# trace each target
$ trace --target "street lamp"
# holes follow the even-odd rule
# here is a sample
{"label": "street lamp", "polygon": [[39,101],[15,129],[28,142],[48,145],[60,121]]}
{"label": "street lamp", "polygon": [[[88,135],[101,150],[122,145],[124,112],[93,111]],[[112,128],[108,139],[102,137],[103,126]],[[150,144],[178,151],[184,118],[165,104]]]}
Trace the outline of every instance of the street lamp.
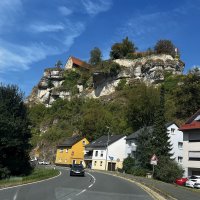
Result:
{"label": "street lamp", "polygon": [[105,169],[107,172],[107,161],[108,151],[109,137],[110,127],[106,126],[107,130],[108,128],[108,134],[107,132],[108,135],[106,149],[106,158]]}

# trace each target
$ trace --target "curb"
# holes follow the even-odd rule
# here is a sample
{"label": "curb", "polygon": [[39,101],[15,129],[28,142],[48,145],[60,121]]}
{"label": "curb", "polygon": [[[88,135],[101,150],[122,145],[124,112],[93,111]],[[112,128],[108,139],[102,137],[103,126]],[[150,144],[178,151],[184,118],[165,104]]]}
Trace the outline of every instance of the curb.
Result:
{"label": "curb", "polygon": [[6,187],[0,188],[0,191],[5,190],[12,189],[13,188],[20,187],[24,186],[38,183],[47,181],[58,177],[63,173],[60,171],[59,170],[59,174],[53,177],[52,177],[38,181],[31,182],[17,185]]}
{"label": "curb", "polygon": [[92,172],[96,172],[109,175],[121,178],[122,179],[126,180],[135,184],[141,188],[145,191],[155,200],[177,200],[177,199],[156,188],[153,187],[145,184],[146,183],[137,182],[139,181],[135,180],[121,176],[119,175],[121,174],[114,174],[107,172],[96,170],[89,170]]}

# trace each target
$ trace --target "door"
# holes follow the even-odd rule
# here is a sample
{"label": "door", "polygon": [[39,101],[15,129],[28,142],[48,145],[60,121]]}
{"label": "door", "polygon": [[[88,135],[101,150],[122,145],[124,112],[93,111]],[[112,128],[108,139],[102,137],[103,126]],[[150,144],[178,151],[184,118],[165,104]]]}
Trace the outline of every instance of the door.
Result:
{"label": "door", "polygon": [[115,171],[116,163],[115,163],[111,162],[113,163],[109,162],[108,163],[108,171]]}

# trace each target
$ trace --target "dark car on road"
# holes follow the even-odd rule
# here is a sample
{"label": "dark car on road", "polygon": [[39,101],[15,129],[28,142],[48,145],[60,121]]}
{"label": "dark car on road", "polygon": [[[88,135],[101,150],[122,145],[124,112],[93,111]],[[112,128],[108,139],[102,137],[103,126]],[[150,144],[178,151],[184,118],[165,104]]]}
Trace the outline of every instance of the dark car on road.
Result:
{"label": "dark car on road", "polygon": [[85,176],[85,171],[83,165],[79,164],[73,164],[70,170],[70,176]]}

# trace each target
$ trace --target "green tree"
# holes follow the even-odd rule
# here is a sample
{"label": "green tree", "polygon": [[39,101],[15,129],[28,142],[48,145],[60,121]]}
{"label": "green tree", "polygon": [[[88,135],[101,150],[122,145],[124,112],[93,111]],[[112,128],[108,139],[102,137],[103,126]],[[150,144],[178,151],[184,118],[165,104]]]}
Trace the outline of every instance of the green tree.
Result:
{"label": "green tree", "polygon": [[61,61],[59,60],[58,60],[55,65],[55,67],[58,67],[59,68],[63,65]]}
{"label": "green tree", "polygon": [[154,117],[157,106],[159,101],[159,97],[158,90],[152,86],[147,86],[143,83],[142,83],[135,86],[131,89],[132,90],[128,89],[129,95],[129,99],[127,115],[129,123],[133,129],[133,130],[137,130],[145,126],[149,126],[153,124],[155,119]]}
{"label": "green tree", "polygon": [[28,173],[30,169],[29,158],[29,153],[30,147],[29,140],[31,136],[29,128],[29,121],[27,117],[27,111],[26,107],[23,102],[23,94],[19,91],[18,87],[11,85],[3,86],[5,85],[0,85],[0,153],[1,151],[0,158],[0,166],[4,172],[13,175],[23,174]]}
{"label": "green tree", "polygon": [[166,124],[165,117],[165,107],[164,109],[165,103],[165,91],[163,86],[161,86],[160,95],[160,103],[156,111],[155,116],[155,120],[153,128],[152,139],[153,150],[152,155],[155,154],[159,157],[158,158],[162,156],[166,157],[170,157],[171,154],[170,153],[171,147],[168,134],[167,135],[167,130],[165,124]]}
{"label": "green tree", "polygon": [[140,132],[137,139],[137,161],[140,167],[146,169],[150,169],[152,168],[150,164],[150,160],[153,154],[152,137],[153,127],[151,126],[147,127],[144,127]]}
{"label": "green tree", "polygon": [[89,63],[92,65],[96,65],[100,63],[101,63],[102,59],[102,55],[101,50],[97,47],[94,48],[94,49],[90,51],[90,58]]}
{"label": "green tree", "polygon": [[126,173],[130,173],[131,171],[131,167],[132,169],[135,165],[135,159],[129,156],[128,157],[124,159],[123,164],[123,169]]}
{"label": "green tree", "polygon": [[200,76],[197,74],[199,73],[189,73],[189,74],[182,78],[181,84],[178,85],[174,91],[174,93],[173,95],[176,107],[176,118],[185,120],[192,115],[199,109],[200,101]]}
{"label": "green tree", "polygon": [[133,42],[128,39],[128,37],[124,38],[126,39],[123,39],[121,43],[115,43],[111,48],[110,55],[111,59],[115,59],[124,58],[130,53],[134,53],[137,49],[137,48]]}
{"label": "green tree", "polygon": [[175,45],[171,42],[173,41],[167,40],[159,40],[156,44],[154,48],[154,49],[157,54],[168,54],[174,57],[175,57],[176,54],[175,49]]}

